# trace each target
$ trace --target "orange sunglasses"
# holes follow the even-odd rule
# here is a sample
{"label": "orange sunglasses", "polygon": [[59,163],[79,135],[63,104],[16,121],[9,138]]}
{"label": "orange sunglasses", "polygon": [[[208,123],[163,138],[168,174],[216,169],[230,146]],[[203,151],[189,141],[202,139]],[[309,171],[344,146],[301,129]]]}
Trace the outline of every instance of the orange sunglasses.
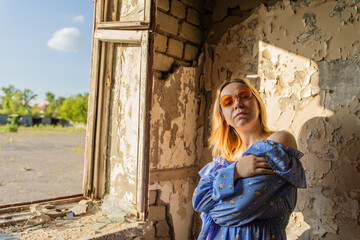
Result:
{"label": "orange sunglasses", "polygon": [[[252,94],[250,89],[246,87],[239,89],[237,96],[238,101],[243,101],[243,102],[248,100],[251,98]],[[229,95],[225,95],[220,99],[221,106],[226,107],[230,107],[235,103],[235,99],[234,96]]]}

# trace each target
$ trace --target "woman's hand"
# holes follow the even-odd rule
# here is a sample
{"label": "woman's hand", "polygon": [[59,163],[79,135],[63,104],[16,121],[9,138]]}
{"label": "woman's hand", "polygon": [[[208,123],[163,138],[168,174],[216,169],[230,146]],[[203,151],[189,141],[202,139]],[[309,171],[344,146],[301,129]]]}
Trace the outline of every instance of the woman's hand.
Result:
{"label": "woman's hand", "polygon": [[255,175],[268,174],[274,174],[274,172],[271,168],[266,159],[262,157],[258,157],[254,155],[247,155],[243,157],[242,157],[237,160],[235,158],[235,161],[237,161],[234,174],[234,179],[235,181],[240,178],[245,178],[250,177]]}

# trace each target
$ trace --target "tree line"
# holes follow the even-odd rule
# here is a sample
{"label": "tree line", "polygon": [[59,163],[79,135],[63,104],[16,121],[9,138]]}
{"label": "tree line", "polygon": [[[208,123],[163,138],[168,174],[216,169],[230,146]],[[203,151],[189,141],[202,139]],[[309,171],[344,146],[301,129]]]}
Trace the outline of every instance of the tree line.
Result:
{"label": "tree line", "polygon": [[46,100],[48,104],[45,109],[39,109],[40,106],[36,105],[30,106],[30,102],[38,96],[32,90],[28,89],[23,89],[23,90],[15,88],[12,84],[7,87],[1,87],[2,94],[0,96],[0,104],[3,108],[0,108],[0,114],[9,114],[27,115],[38,116],[43,115],[51,117],[56,117],[75,122],[82,123],[86,123],[87,119],[88,97],[88,93],[74,95],[67,98],[61,97],[62,96],[55,98],[54,94],[50,92],[46,92]]}

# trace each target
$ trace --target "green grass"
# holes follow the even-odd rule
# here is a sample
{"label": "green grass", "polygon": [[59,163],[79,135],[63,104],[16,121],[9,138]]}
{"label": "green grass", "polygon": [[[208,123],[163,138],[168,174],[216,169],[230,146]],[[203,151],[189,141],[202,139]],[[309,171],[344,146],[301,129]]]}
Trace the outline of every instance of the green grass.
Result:
{"label": "green grass", "polygon": [[75,150],[73,151],[84,154],[85,152],[86,151],[82,148],[79,148],[77,147],[73,149]]}
{"label": "green grass", "polygon": [[18,127],[17,125],[13,125],[7,124],[5,125],[0,125],[0,133],[18,132],[16,131],[18,131]]}
{"label": "green grass", "polygon": [[[71,134],[86,132],[86,129],[81,128],[67,127],[58,126],[50,125],[46,125],[38,124],[40,125],[36,125],[28,127],[23,126],[19,126],[18,129],[19,132],[30,131],[53,131],[62,132],[73,133]],[[8,130],[6,125],[0,125],[0,132],[8,132]]]}
{"label": "green grass", "polygon": [[4,186],[8,184],[10,182],[6,181],[2,181],[4,182],[0,182],[0,186]]}

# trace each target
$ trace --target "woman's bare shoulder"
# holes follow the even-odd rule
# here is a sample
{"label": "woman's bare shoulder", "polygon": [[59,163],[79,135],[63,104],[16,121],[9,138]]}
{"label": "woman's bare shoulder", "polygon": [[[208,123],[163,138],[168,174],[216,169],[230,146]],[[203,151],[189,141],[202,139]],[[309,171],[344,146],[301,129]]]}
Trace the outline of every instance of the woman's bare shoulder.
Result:
{"label": "woman's bare shoulder", "polygon": [[292,133],[285,131],[279,131],[270,135],[267,139],[267,140],[271,140],[275,142],[279,143],[284,147],[291,147],[295,149],[297,149],[297,145],[296,140]]}

